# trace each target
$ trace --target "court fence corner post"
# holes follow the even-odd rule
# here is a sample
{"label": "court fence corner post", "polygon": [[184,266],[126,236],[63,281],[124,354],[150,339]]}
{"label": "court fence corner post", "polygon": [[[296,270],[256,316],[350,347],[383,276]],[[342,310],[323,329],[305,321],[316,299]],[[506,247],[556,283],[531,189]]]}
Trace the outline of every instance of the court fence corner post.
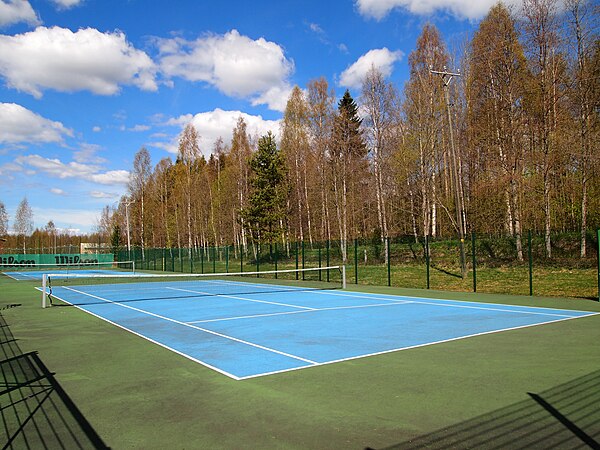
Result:
{"label": "court fence corner post", "polygon": [[346,289],[347,286],[346,281],[346,266],[344,265],[342,265],[342,289]]}

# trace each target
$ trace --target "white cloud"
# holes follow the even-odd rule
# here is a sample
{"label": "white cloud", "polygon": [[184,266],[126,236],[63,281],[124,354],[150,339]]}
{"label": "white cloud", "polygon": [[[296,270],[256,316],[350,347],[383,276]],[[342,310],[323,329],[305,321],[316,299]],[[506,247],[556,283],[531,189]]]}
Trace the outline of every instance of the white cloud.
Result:
{"label": "white cloud", "polygon": [[403,54],[401,51],[391,51],[384,47],[381,49],[374,49],[361,56],[358,60],[348,67],[340,76],[339,85],[350,88],[360,88],[366,75],[372,67],[376,68],[386,77],[390,76],[393,70],[394,63],[402,58]]}
{"label": "white cloud", "polygon": [[[294,70],[294,63],[285,56],[283,48],[277,44],[261,38],[256,40],[240,35],[236,29],[222,35],[209,34],[194,41],[187,41],[181,38],[157,40],[161,56],[160,63],[163,73],[170,77],[179,77],[196,82],[205,82],[214,86],[226,95],[241,98],[248,98],[260,104],[266,104],[272,109],[281,111],[282,100],[265,94],[274,88],[282,93],[289,92],[288,78]],[[284,106],[287,98],[282,101]]]}
{"label": "white cloud", "polygon": [[102,128],[99,126],[94,126],[92,129],[93,132],[97,133],[102,131]]}
{"label": "white cloud", "polygon": [[141,132],[150,130],[150,126],[144,125],[136,125],[133,127],[128,129],[129,131],[136,132]]}
{"label": "white cloud", "polygon": [[91,181],[101,184],[106,185],[126,185],[129,181],[129,171],[123,170],[113,170],[108,172],[93,174],[90,178]]}
{"label": "white cloud", "polygon": [[66,195],[66,192],[63,190],[59,188],[52,188],[51,187],[50,192],[56,195],[58,195],[62,196]]}
{"label": "white cloud", "polygon": [[40,98],[44,89],[51,89],[62,92],[73,92],[87,90],[99,95],[113,95],[119,92],[121,85],[134,85],[144,90],[153,91],[157,90],[155,65],[147,54],[133,47],[122,32],[102,33],[93,28],[82,29],[74,33],[68,29],[57,27],[50,28],[38,27],[33,31],[13,36],[0,35],[0,75],[4,77],[8,86]]}
{"label": "white cloud", "polygon": [[62,123],[49,120],[17,104],[11,103],[0,103],[0,143],[18,144],[21,143],[62,143],[65,136],[73,136],[73,131],[65,127]]}
{"label": "white cloud", "polygon": [[[355,0],[357,6],[360,13],[364,16],[374,18],[378,20],[382,19],[394,9],[404,9],[411,13],[419,15],[429,15],[439,11],[448,13],[458,18],[474,20],[484,17],[490,9],[499,0]],[[504,0],[505,5],[510,5],[521,6],[523,0]]]}
{"label": "white cloud", "polygon": [[83,229],[89,230],[98,224],[99,214],[97,211],[80,209],[72,209],[42,208],[33,206],[32,208],[35,220],[37,224],[41,224],[42,227],[51,220],[56,224],[59,229],[71,232],[73,234],[78,234]]}
{"label": "white cloud", "polygon": [[29,1],[25,0],[0,0],[0,27],[3,27],[18,23],[24,22],[34,26],[40,23],[40,22]]}
{"label": "white cloud", "polygon": [[26,155],[17,157],[14,162],[25,169],[31,169],[42,172],[49,176],[60,179],[68,179],[73,178],[80,179],[106,185],[126,185],[129,180],[129,172],[125,170],[121,170],[103,171],[100,166],[93,164],[85,164],[75,161],[65,163],[58,159],[46,158],[36,154],[32,155]]}
{"label": "white cloud", "polygon": [[90,194],[91,197],[99,199],[113,199],[117,200],[120,196],[119,194],[114,193],[110,193],[99,191],[91,191]]}
{"label": "white cloud", "polygon": [[[251,115],[238,111],[225,111],[218,108],[212,111],[200,113],[193,115],[189,114],[168,120],[165,125],[177,126],[183,128],[190,123],[194,125],[200,137],[200,148],[204,155],[209,156],[213,149],[214,144],[220,136],[225,145],[229,145],[231,141],[233,132],[239,118],[242,117],[247,125],[247,132],[251,137],[256,136],[261,136],[270,131],[277,135],[279,131],[280,121],[265,120],[260,116]],[[172,153],[177,153],[178,149],[178,137],[169,142],[157,142],[150,144],[155,147],[162,148]]]}
{"label": "white cloud", "polygon": [[82,0],[52,0],[55,5],[60,9],[69,9],[76,6],[80,5],[82,2]]}
{"label": "white cloud", "polygon": [[108,161],[104,158],[97,156],[96,153],[100,151],[101,147],[97,145],[93,144],[81,144],[80,150],[74,152],[73,157],[74,160],[79,163],[96,164],[100,164]]}

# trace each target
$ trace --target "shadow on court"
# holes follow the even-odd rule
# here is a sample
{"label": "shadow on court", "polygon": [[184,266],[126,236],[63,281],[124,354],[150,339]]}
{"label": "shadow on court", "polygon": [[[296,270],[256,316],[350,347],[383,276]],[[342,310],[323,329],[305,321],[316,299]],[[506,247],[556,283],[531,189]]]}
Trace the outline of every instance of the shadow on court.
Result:
{"label": "shadow on court", "polygon": [[515,404],[450,427],[416,438],[412,440],[385,448],[385,450],[416,449],[506,449],[553,448],[560,449],[587,448],[600,449],[600,371],[597,371],[541,393],[528,393],[528,399]]}
{"label": "shadow on court", "polygon": [[36,352],[22,353],[3,316],[0,313],[0,414],[2,421],[0,439],[3,449],[38,448],[103,449],[108,448],[41,360]]}

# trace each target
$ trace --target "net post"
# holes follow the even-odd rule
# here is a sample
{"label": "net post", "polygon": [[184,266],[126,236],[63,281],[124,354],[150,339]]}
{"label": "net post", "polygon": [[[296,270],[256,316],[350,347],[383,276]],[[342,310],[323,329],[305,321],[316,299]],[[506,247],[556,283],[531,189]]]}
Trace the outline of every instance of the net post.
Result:
{"label": "net post", "polygon": [[47,284],[47,274],[44,273],[42,276],[42,308],[46,308],[47,306],[47,294],[46,290]]}
{"label": "net post", "polygon": [[136,273],[135,266],[135,261],[132,261],[132,273],[134,274]]}
{"label": "net post", "polygon": [[346,266],[344,265],[341,266],[342,272],[342,289],[346,289],[347,286],[346,281]]}

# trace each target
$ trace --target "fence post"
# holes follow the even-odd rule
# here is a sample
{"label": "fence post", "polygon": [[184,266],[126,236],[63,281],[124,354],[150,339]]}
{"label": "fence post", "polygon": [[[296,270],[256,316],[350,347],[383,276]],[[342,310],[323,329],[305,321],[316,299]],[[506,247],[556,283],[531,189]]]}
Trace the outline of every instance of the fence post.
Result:
{"label": "fence post", "polygon": [[532,245],[532,241],[531,230],[529,230],[528,233],[528,239],[529,271],[529,295],[533,297],[533,276],[532,272],[533,268]]}
{"label": "fence post", "polygon": [[296,268],[295,277],[297,281],[299,278],[298,270],[299,268],[299,253],[298,255],[299,249],[298,243],[296,240],[295,245],[295,270]]}
{"label": "fence post", "polygon": [[358,284],[358,239],[354,238],[354,260],[355,284]]}
{"label": "fence post", "polygon": [[230,272],[229,271],[229,245],[227,244],[225,248],[225,253],[226,273]]}
{"label": "fence post", "polygon": [[[302,240],[301,244],[302,256],[302,269],[305,269],[305,244],[303,240]],[[304,282],[305,278],[305,273],[303,270],[302,275],[302,279]]]}
{"label": "fence post", "polygon": [[600,303],[600,228],[598,229],[597,230],[597,239],[598,247],[597,252],[598,266],[598,300]]}
{"label": "fence post", "polygon": [[472,232],[472,254],[473,276],[473,292],[477,292],[477,281],[476,262],[476,252],[475,248],[476,240],[476,236],[475,232]]}
{"label": "fence post", "polygon": [[259,241],[256,245],[256,269],[257,273],[256,278],[259,278],[260,266],[260,254],[261,246]]}
{"label": "fence post", "polygon": [[203,275],[204,271],[204,245],[202,244],[200,248],[200,254],[201,272]]}
{"label": "fence post", "polygon": [[243,252],[244,250],[243,243],[240,243],[240,272],[243,272]]}
{"label": "fence post", "polygon": [[[326,267],[329,267],[330,265],[330,242],[328,239],[326,242]],[[327,271],[327,282],[330,282],[330,272],[328,268]]]}
{"label": "fence post", "polygon": [[216,265],[217,251],[216,246],[213,246],[213,273],[216,273]]}
{"label": "fence post", "polygon": [[[321,248],[322,243],[323,242],[319,243],[318,254],[318,267],[320,268],[322,267],[322,263]],[[319,273],[319,281],[322,281],[322,274],[320,270]]]}
{"label": "fence post", "polygon": [[425,234],[425,246],[426,268],[426,277],[427,289],[430,289],[430,255],[429,240],[429,236]]}
{"label": "fence post", "polygon": [[390,247],[390,240],[389,236],[387,237],[386,238],[386,242],[387,266],[387,270],[388,286],[391,286],[391,265],[390,260],[391,262]]}
{"label": "fence post", "polygon": [[275,279],[279,278],[278,277],[278,272],[277,274],[278,266],[278,245],[276,241],[274,250],[275,254],[274,256],[275,270]]}

